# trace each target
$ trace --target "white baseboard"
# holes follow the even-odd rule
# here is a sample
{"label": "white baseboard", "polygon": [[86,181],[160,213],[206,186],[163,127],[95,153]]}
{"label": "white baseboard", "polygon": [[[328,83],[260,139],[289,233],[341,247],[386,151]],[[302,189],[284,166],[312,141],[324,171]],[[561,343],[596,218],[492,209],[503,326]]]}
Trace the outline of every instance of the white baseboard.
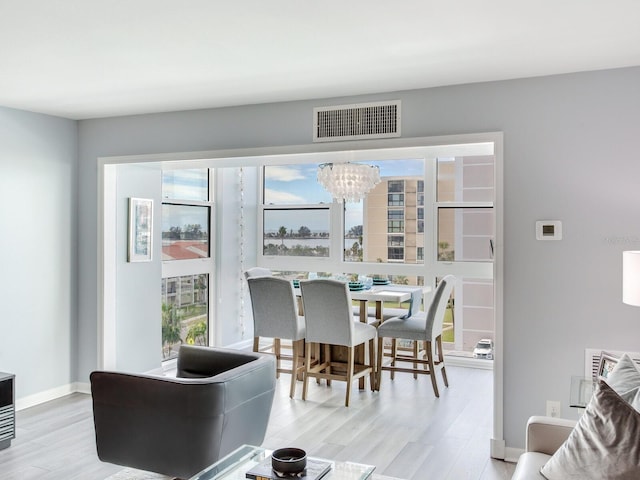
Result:
{"label": "white baseboard", "polygon": [[458,366],[470,368],[476,368],[480,369],[493,370],[493,361],[481,359],[476,359],[468,357],[459,356],[451,355],[445,355],[445,364],[448,366]]}
{"label": "white baseboard", "polygon": [[90,386],[85,383],[73,382],[75,383],[68,384],[35,394],[16,399],[16,411],[18,411],[38,405],[76,392],[83,393],[90,393]]}
{"label": "white baseboard", "polygon": [[520,448],[506,447],[505,450],[505,454],[504,461],[512,463],[517,463],[518,459],[525,451],[525,450]]}

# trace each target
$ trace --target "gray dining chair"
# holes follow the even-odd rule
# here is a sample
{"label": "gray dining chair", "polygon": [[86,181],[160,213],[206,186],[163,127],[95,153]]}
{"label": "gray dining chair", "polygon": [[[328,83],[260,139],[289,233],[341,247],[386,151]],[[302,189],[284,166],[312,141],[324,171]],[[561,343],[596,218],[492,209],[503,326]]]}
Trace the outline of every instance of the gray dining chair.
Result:
{"label": "gray dining chair", "polygon": [[272,276],[272,271],[269,269],[261,267],[252,267],[244,272],[246,278],[262,277],[267,276]]}
{"label": "gray dining chair", "polygon": [[[385,321],[378,328],[377,377],[376,386],[380,388],[382,371],[399,372],[405,372],[414,374],[414,379],[419,374],[428,374],[431,378],[435,396],[440,397],[436,377],[436,370],[441,370],[445,386],[448,386],[442,346],[442,338],[443,322],[446,309],[455,281],[455,277],[448,275],[441,279],[438,285],[426,312],[419,311],[407,317],[399,317]],[[398,351],[395,340],[412,340],[416,346],[418,342],[423,342],[424,348],[424,353],[422,357],[418,348],[411,349],[412,354],[410,355]],[[383,364],[385,338],[392,338],[391,361],[388,365]],[[411,368],[397,365],[398,362],[409,362],[413,364]],[[421,364],[424,369],[419,369]]]}
{"label": "gray dining chair", "polygon": [[[270,276],[257,276],[247,278],[253,312],[254,334],[253,351],[258,352],[270,351],[276,356],[276,376],[279,377],[279,373],[291,373],[290,398],[294,398],[297,375],[303,375],[304,367],[304,356],[305,321],[297,312],[297,303],[293,287],[290,281],[281,278]],[[291,355],[282,354],[281,339],[290,340],[292,348]],[[269,345],[264,348],[259,347],[261,338],[271,339]],[[291,360],[291,368],[282,368],[281,360]]]}
{"label": "gray dining chair", "polygon": [[[354,320],[350,293],[346,282],[326,279],[300,281],[306,326],[306,343],[305,372],[302,398],[306,401],[309,376],[327,380],[328,385],[332,380],[346,381],[345,406],[349,406],[352,384],[354,380],[365,377],[369,374],[371,390],[375,390],[375,347],[376,327]],[[322,355],[316,364],[311,363],[311,351],[309,347],[311,343],[322,345]],[[364,347],[368,342],[369,362],[365,363],[364,359],[356,361],[356,347],[360,346]],[[338,352],[332,352],[332,346],[338,350],[346,350],[346,360],[340,361],[333,357]]]}

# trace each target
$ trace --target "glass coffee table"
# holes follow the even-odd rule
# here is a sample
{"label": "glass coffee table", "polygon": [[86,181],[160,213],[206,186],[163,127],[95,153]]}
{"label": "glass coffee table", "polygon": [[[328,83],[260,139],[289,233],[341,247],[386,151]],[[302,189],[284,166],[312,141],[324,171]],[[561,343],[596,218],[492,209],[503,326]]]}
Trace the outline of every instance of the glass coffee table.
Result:
{"label": "glass coffee table", "polygon": [[[208,467],[188,480],[246,480],[245,473],[250,469],[270,456],[272,451],[259,447],[244,445],[212,465]],[[332,464],[331,470],[321,480],[365,480],[370,478],[376,466],[347,462],[337,462],[326,460]]]}

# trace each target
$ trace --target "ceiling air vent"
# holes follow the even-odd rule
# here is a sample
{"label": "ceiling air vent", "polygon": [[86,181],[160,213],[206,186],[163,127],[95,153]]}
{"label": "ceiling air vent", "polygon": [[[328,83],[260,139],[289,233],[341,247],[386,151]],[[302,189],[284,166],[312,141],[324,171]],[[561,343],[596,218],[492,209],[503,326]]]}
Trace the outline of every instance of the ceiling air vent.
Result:
{"label": "ceiling air vent", "polygon": [[401,133],[400,128],[400,113],[401,101],[394,101],[323,107],[314,108],[314,124],[313,141],[317,142],[382,138],[399,137]]}

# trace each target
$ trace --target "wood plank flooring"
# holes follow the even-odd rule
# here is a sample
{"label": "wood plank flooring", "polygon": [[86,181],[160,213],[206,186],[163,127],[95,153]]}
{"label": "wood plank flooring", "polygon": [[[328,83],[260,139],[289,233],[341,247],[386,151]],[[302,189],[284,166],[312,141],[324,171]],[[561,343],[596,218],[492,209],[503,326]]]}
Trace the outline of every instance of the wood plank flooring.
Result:
{"label": "wood plank flooring", "polygon": [[[279,380],[270,422],[263,446],[273,449],[284,446],[295,446],[305,449],[310,455],[377,465],[376,474],[411,480],[510,480],[515,465],[489,458],[489,443],[492,421],[492,371],[457,367],[447,367],[451,387],[445,389],[440,376],[441,397],[435,399],[428,377],[422,376],[415,381],[410,374],[397,374],[393,382],[385,371],[380,392],[353,389],[350,407],[344,408],[345,382],[334,382],[330,387],[310,381],[307,402],[301,400],[302,383],[298,382],[295,400],[288,399],[289,376],[283,373]],[[0,451],[0,477],[4,480],[102,480],[124,468],[100,462],[96,456],[90,396],[82,394],[74,394],[17,413],[17,437],[8,449]]]}

